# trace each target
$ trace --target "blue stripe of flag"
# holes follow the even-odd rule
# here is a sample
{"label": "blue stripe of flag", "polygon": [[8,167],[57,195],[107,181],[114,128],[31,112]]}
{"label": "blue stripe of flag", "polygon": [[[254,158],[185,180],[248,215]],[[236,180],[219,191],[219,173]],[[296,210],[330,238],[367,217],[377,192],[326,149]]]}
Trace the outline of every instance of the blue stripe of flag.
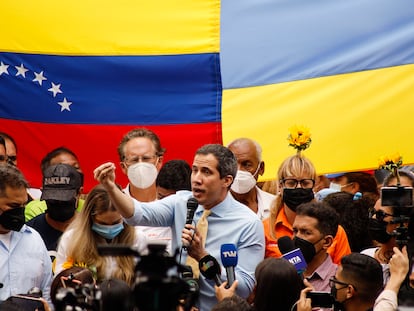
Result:
{"label": "blue stripe of flag", "polygon": [[182,55],[152,56],[65,56],[11,53],[2,52],[0,56],[0,117],[9,119],[50,123],[83,124],[129,124],[152,125],[221,122],[221,103],[222,91],[219,58],[218,53]]}

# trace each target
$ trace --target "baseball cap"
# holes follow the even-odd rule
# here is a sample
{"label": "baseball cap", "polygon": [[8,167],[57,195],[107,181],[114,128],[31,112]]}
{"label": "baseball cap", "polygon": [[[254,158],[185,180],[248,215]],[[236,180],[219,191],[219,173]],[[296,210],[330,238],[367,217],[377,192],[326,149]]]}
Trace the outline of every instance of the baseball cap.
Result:
{"label": "baseball cap", "polygon": [[57,164],[49,167],[44,171],[43,178],[43,186],[42,191],[41,200],[46,200],[69,201],[77,195],[79,190],[83,184],[83,175],[74,168],[73,166],[65,164]]}

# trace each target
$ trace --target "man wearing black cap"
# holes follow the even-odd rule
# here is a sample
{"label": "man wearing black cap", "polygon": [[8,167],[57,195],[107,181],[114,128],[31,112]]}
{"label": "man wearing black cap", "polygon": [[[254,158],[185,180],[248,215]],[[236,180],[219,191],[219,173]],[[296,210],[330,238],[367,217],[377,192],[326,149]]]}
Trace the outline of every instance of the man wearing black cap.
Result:
{"label": "man wearing black cap", "polygon": [[57,164],[49,167],[44,171],[43,182],[43,186],[41,200],[45,200],[47,207],[46,212],[37,216],[26,223],[35,229],[39,232],[45,243],[53,262],[56,256],[57,243],[60,237],[75,216],[75,212],[83,183],[83,175],[70,165],[64,164]]}

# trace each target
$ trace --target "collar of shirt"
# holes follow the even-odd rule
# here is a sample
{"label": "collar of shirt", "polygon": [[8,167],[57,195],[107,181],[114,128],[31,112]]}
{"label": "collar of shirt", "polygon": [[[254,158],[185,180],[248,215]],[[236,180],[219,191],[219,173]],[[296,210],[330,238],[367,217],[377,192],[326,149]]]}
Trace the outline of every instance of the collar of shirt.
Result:
{"label": "collar of shirt", "polygon": [[326,278],[331,276],[331,271],[334,266],[336,271],[337,266],[338,265],[334,264],[329,254],[325,254],[327,255],[326,258],[322,264],[308,277],[306,278],[309,280],[314,278],[318,278],[322,280],[325,280]]}

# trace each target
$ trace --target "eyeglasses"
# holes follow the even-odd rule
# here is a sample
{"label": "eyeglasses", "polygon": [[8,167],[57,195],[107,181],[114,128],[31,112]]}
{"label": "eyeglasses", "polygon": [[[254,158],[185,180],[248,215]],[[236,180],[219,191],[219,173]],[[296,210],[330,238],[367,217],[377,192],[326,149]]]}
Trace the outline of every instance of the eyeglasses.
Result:
{"label": "eyeglasses", "polygon": [[153,156],[145,155],[143,156],[136,156],[129,159],[125,159],[124,163],[128,164],[126,165],[132,165],[141,162],[147,163],[151,162],[159,156],[155,155],[151,155]]}
{"label": "eyeglasses", "polygon": [[355,289],[355,291],[357,290],[355,286],[351,284],[340,281],[335,278],[337,277],[332,277],[329,281],[329,285],[331,288],[335,287],[335,284],[338,284],[344,286],[340,288],[337,289],[342,289],[350,285]]}
{"label": "eyeglasses", "polygon": [[390,217],[394,217],[394,215],[390,214],[387,213],[382,210],[376,210],[374,209],[370,211],[369,216],[371,219],[375,214],[376,219],[379,221],[384,221],[385,217],[390,216]]}
{"label": "eyeglasses", "polygon": [[288,179],[282,179],[282,183],[285,188],[297,188],[299,182],[302,188],[310,189],[314,187],[315,181],[316,180],[310,179],[301,179],[301,180],[286,178]]}

